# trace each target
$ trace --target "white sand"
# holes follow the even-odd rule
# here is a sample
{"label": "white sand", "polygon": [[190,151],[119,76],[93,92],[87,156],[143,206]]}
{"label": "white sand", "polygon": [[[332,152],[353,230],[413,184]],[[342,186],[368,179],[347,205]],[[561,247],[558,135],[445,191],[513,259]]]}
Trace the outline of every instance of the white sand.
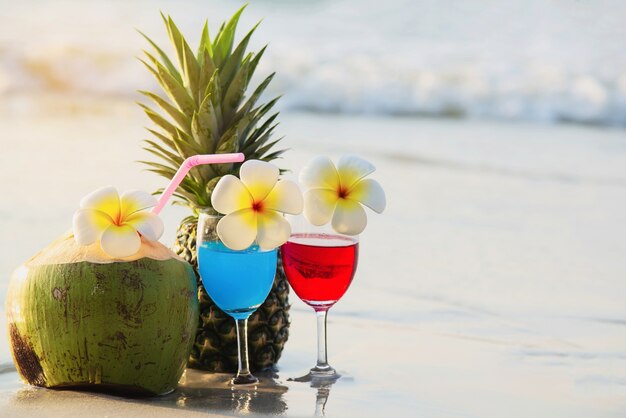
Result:
{"label": "white sand", "polygon": [[[330,362],[353,377],[333,385],[326,406],[327,416],[489,416],[614,417],[626,415],[626,313],[623,302],[626,291],[626,133],[579,127],[549,127],[442,120],[377,119],[283,114],[280,132],[287,135],[284,145],[293,149],[283,163],[296,171],[312,155],[323,153],[335,156],[347,152],[360,153],[378,165],[376,176],[386,187],[389,207],[383,216],[369,216],[370,224],[361,241],[361,257],[356,279],[346,297],[330,312]],[[0,117],[1,144],[0,167],[4,194],[0,202],[0,272],[3,298],[11,269],[67,229],[79,198],[100,185],[112,184],[121,189],[136,188],[151,189],[164,183],[132,162],[147,157],[138,147],[146,122],[137,108],[119,105],[111,111],[80,110],[68,115],[67,109],[37,117],[6,113]],[[307,417],[315,413],[317,389],[285,381],[312,366],[315,346],[314,314],[293,295],[291,335],[276,380],[251,393],[234,393],[195,374],[174,396],[141,402],[99,395],[31,389],[19,383],[15,372],[0,373],[0,410],[3,415],[120,416],[222,413],[228,415],[254,413]],[[163,212],[168,230],[163,242],[171,242],[178,219],[186,215],[184,209],[173,207]],[[8,346],[1,344],[0,363],[10,363]]]}

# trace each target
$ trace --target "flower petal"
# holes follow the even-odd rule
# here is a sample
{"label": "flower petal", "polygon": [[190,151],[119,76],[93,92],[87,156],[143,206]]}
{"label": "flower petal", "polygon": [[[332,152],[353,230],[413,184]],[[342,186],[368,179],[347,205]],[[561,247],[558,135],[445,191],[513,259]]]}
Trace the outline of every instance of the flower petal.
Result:
{"label": "flower petal", "polygon": [[152,213],[143,211],[145,212],[137,212],[129,216],[125,220],[125,224],[129,225],[136,229],[143,237],[149,241],[158,241],[164,231],[164,226],[160,217]]}
{"label": "flower petal", "polygon": [[244,208],[252,208],[252,197],[243,182],[233,175],[225,175],[217,183],[211,196],[211,202],[214,209],[219,212],[226,215]]}
{"label": "flower petal", "polygon": [[258,215],[258,230],[256,239],[259,246],[262,250],[270,250],[284,244],[289,239],[291,232],[291,228],[289,222],[281,215],[277,212],[273,211],[266,211],[263,213]]}
{"label": "flower petal", "polygon": [[339,199],[336,192],[328,189],[313,189],[304,193],[304,216],[310,223],[317,226],[326,224],[330,221],[336,206]]}
{"label": "flower petal", "polygon": [[358,202],[348,199],[339,199],[334,213],[332,219],[332,226],[334,230],[340,233],[348,235],[357,235],[363,231],[367,223],[367,219],[365,211]]}
{"label": "flower petal", "polygon": [[386,200],[385,193],[381,185],[376,181],[372,179],[364,179],[356,183],[356,184],[349,193],[349,199],[357,201],[367,206],[378,213],[382,213],[386,206]]}
{"label": "flower petal", "polygon": [[141,240],[136,230],[132,226],[128,225],[116,226],[118,225],[111,225],[103,232],[101,239],[101,247],[109,256],[116,258],[123,258],[131,256],[139,251],[141,244]]}
{"label": "flower petal", "polygon": [[122,219],[134,213],[154,206],[157,204],[157,200],[154,196],[147,192],[139,190],[133,190],[125,192],[121,195],[120,200]]}
{"label": "flower petal", "polygon": [[274,187],[279,177],[279,168],[270,163],[258,160],[249,160],[242,164],[240,171],[240,178],[252,196],[255,202],[259,202],[266,198],[266,197]]}
{"label": "flower petal", "polygon": [[356,183],[358,181],[369,174],[375,171],[375,167],[369,162],[357,156],[351,155],[344,155],[339,160],[337,166],[337,170],[339,174],[341,186],[347,190],[351,189]]}
{"label": "flower petal", "polygon": [[340,186],[339,176],[334,164],[328,157],[322,156],[318,156],[309,162],[301,171],[299,177],[300,183],[306,188],[322,188],[334,190],[339,190]]}
{"label": "flower petal", "polygon": [[113,220],[117,220],[120,215],[120,199],[117,190],[111,186],[98,189],[84,197],[80,202],[80,207],[83,209],[96,209],[105,213],[110,216]]}
{"label": "flower petal", "polygon": [[89,245],[98,240],[99,240],[103,233],[109,226],[113,224],[113,220],[106,213],[93,209],[80,209],[73,215],[73,231],[76,242],[80,245]]}
{"label": "flower petal", "polygon": [[257,235],[257,213],[251,209],[242,209],[227,215],[218,222],[217,227],[218,236],[227,247],[233,250],[243,250],[252,245]]}
{"label": "flower petal", "polygon": [[280,180],[267,196],[263,202],[263,207],[267,209],[295,215],[300,214],[303,209],[303,199],[302,194],[298,186],[295,182],[288,180]]}

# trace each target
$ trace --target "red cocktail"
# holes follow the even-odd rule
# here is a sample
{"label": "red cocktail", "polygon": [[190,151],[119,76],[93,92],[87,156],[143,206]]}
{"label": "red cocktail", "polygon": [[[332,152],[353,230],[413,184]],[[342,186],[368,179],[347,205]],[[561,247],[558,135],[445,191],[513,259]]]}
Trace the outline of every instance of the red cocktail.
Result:
{"label": "red cocktail", "polygon": [[303,217],[288,217],[292,228],[292,233],[289,239],[281,248],[281,253],[284,271],[292,288],[299,297],[316,311],[317,319],[317,363],[308,374],[292,380],[301,381],[334,381],[341,376],[327,363],[327,344],[326,321],[328,310],[345,294],[353,279],[356,270],[358,258],[358,237],[339,234],[328,226],[316,227],[305,221]]}
{"label": "red cocktail", "polygon": [[358,242],[357,238],[331,234],[315,233],[298,233],[292,235],[287,243],[282,246],[282,252],[283,266],[289,282],[297,295],[306,303],[316,310],[327,310],[345,294],[354,276],[358,258]]}

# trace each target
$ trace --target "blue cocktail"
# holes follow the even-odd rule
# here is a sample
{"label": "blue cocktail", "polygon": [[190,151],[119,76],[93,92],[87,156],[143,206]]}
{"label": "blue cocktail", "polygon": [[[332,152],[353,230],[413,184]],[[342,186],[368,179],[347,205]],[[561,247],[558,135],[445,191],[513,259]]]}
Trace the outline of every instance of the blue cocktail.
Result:
{"label": "blue cocktail", "polygon": [[204,242],[198,249],[199,271],[205,288],[218,307],[235,319],[245,319],[260,306],[268,295],[275,275],[277,259],[277,250],[261,251],[258,246],[254,245],[243,251],[235,251],[228,248],[220,241]]}
{"label": "blue cocktail", "polygon": [[262,251],[256,244],[242,251],[231,250],[222,243],[216,233],[216,226],[221,217],[201,213],[199,220],[197,245],[199,270],[204,287],[217,306],[236,320],[238,341],[239,363],[238,375],[233,379],[232,384],[250,384],[259,381],[249,372],[247,342],[247,319],[264,301],[271,289],[276,270],[277,256],[277,250]]}

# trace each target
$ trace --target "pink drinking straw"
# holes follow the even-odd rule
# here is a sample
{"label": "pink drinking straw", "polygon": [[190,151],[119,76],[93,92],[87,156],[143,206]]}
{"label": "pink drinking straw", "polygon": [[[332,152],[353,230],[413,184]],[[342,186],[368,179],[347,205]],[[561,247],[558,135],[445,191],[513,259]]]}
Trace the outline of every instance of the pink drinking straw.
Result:
{"label": "pink drinking straw", "polygon": [[152,213],[158,215],[177,188],[180,184],[191,168],[199,165],[212,164],[217,164],[241,162],[244,161],[245,157],[243,153],[229,153],[225,154],[213,154],[195,155],[187,158],[182,164],[159,199],[157,205],[153,208]]}

